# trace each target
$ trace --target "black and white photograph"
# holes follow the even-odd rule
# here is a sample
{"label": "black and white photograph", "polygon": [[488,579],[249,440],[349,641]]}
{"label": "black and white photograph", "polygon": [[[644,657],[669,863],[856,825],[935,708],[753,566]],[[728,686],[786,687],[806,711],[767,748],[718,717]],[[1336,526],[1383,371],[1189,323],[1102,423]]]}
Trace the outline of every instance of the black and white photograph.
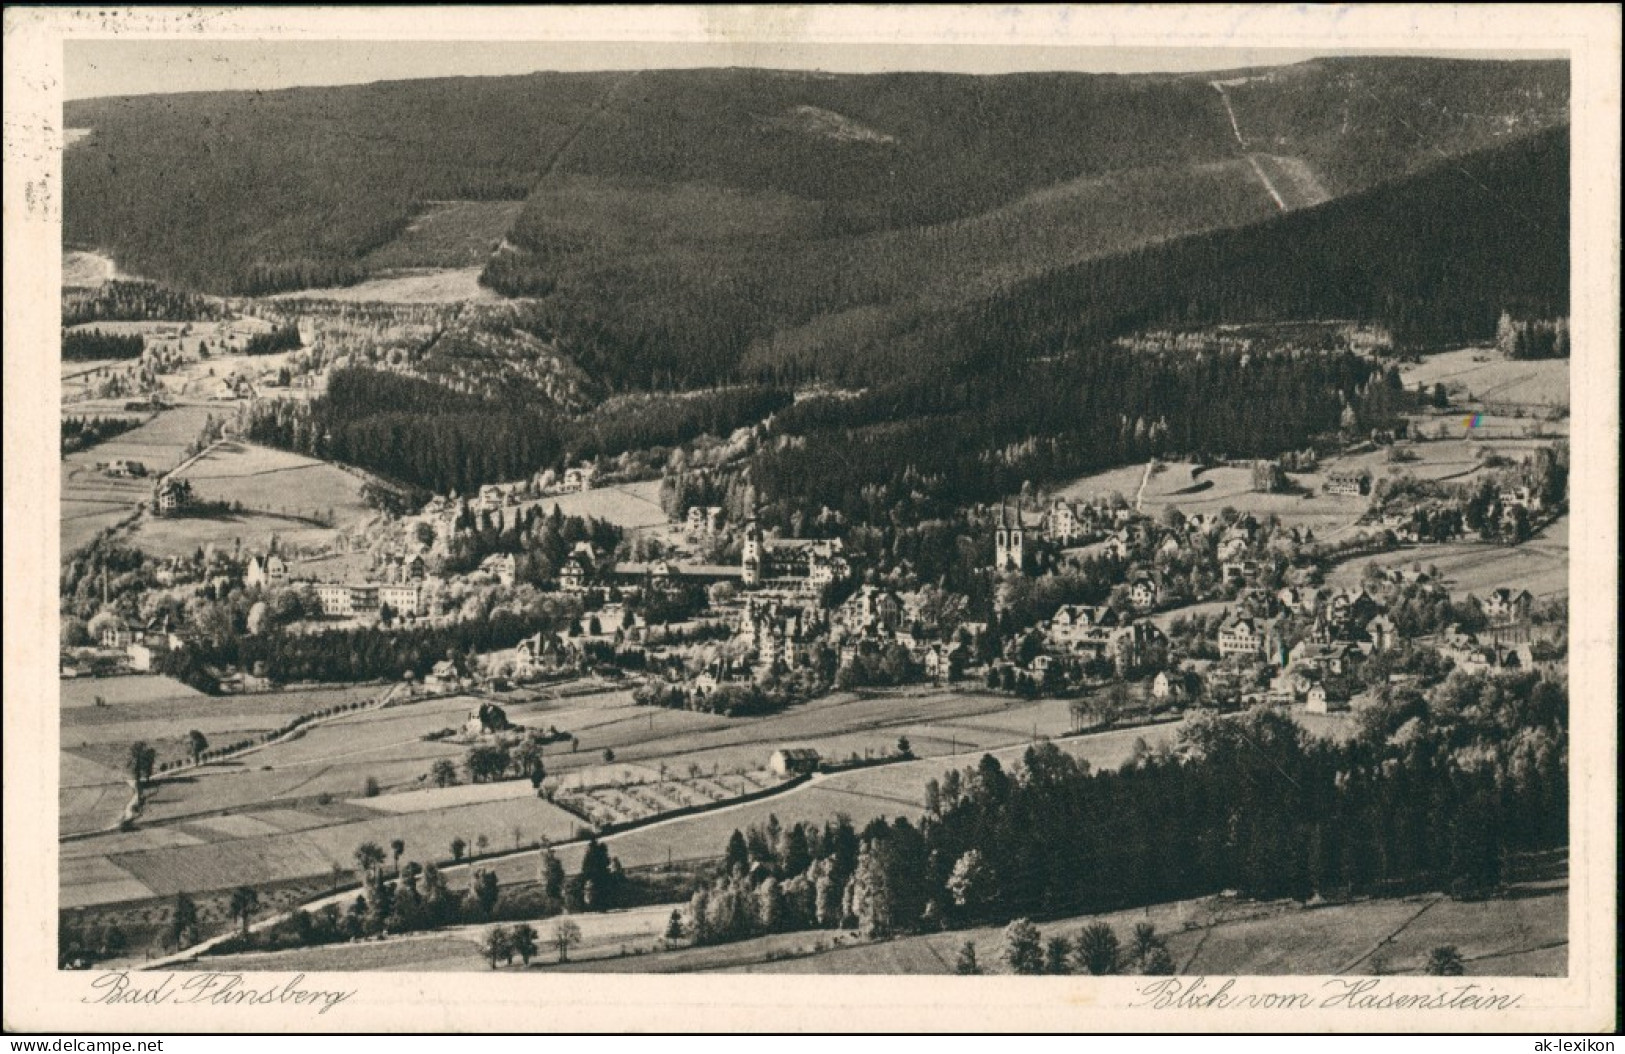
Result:
{"label": "black and white photograph", "polygon": [[[1032,9],[1047,37],[1001,35],[991,10],[936,40],[813,38],[810,9],[623,9],[601,35],[532,33],[542,13],[485,10],[479,40],[418,35],[410,12],[348,9],[345,34],[289,9],[103,11],[59,18],[44,124],[7,116],[7,169],[30,142],[42,182],[7,179],[7,419],[36,431],[30,484],[7,423],[6,549],[39,565],[8,592],[7,686],[7,816],[20,806],[14,750],[44,775],[29,805],[38,854],[6,853],[8,931],[17,869],[32,870],[39,983],[91,1016],[168,1002],[221,1029],[274,1001],[286,1028],[389,1028],[383,989],[404,976],[501,1000],[705,974],[814,976],[741,991],[850,990],[923,977],[957,1003],[1020,978],[1039,999],[1181,1013],[1216,1007],[1423,1014],[1457,1030],[1536,1011],[1598,1029],[1613,1019],[1617,421],[1618,9],[1590,10],[1613,98],[1559,32],[1343,40],[1311,11],[1268,42],[1171,32],[1196,13],[1166,8],[1168,39],[1091,37],[1080,26],[1125,10]],[[1577,111],[1601,108],[1616,127],[1585,223]],[[13,205],[49,227],[13,291]],[[636,32],[663,12],[712,26],[707,40]],[[12,340],[14,307],[39,318],[40,344]],[[14,626],[39,639],[13,657]]]}

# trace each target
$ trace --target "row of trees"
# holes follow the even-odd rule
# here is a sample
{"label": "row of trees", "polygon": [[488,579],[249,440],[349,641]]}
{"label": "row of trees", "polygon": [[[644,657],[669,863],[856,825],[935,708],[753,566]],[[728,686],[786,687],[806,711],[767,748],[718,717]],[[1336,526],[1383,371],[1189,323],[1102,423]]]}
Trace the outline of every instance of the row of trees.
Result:
{"label": "row of trees", "polygon": [[1517,360],[1554,358],[1567,358],[1571,355],[1568,317],[1553,319],[1514,319],[1510,313],[1503,312],[1498,320],[1495,337],[1497,347],[1509,358]]}
{"label": "row of trees", "polygon": [[486,618],[462,620],[447,625],[388,629],[369,627],[338,629],[309,633],[290,633],[277,628],[256,636],[224,633],[211,639],[192,638],[155,660],[155,669],[203,691],[217,692],[219,674],[228,668],[262,670],[269,679],[281,683],[297,681],[345,682],[398,679],[408,674],[421,678],[438,662],[452,653],[484,652],[509,648],[539,631],[556,631],[562,627],[546,613],[498,611]]}

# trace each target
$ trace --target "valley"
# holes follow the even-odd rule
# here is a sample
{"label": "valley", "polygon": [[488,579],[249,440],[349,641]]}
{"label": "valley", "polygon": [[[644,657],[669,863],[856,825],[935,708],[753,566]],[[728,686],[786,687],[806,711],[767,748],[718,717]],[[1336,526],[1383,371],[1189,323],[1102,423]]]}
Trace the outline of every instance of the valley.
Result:
{"label": "valley", "polygon": [[[1567,63],[1344,57],[1234,74],[818,75],[746,68],[477,77],[70,101],[64,203],[58,864],[60,965],[292,970],[634,969],[639,972],[1406,974],[1450,969],[1562,977],[1566,966],[1570,483]],[[1162,936],[1090,961],[1082,931],[1147,922]],[[1022,952],[1024,920],[1072,943]]]}

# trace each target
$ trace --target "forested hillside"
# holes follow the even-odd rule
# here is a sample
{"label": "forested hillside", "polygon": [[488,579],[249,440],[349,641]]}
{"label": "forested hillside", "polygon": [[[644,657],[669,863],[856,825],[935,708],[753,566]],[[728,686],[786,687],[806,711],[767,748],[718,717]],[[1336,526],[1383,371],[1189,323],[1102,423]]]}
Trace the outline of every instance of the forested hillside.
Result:
{"label": "forested hillside", "polygon": [[[1382,185],[1567,121],[1567,64],[1365,59],[1317,61],[1270,71],[1181,76],[824,74],[732,69],[429,80],[347,87],[89,100],[67,104],[66,124],[91,131],[65,155],[65,241],[108,251],[123,269],[189,289],[241,294],[353,282],[392,266],[464,266],[489,249],[483,281],[504,294],[536,298],[532,329],[612,390],[685,389],[768,372],[781,381],[891,370],[893,345],[918,346],[922,321],[1044,275],[1187,235],[1247,228],[1280,212],[1252,163],[1326,187],[1334,197]],[[1433,216],[1433,227],[1480,204],[1470,200]],[[502,208],[458,208],[457,202],[496,200]],[[1236,251],[1222,241],[1195,253]],[[494,235],[517,209],[505,239]]]}

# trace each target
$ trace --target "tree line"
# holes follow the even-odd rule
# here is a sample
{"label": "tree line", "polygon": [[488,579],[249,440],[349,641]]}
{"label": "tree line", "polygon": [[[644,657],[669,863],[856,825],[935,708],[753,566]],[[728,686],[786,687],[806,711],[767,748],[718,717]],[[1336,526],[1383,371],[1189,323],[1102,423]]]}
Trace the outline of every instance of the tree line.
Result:
{"label": "tree line", "polygon": [[438,662],[452,656],[510,648],[538,632],[559,630],[561,621],[538,611],[522,615],[499,610],[482,619],[462,620],[442,626],[393,628],[366,627],[292,633],[276,628],[258,635],[221,634],[190,639],[154,660],[154,669],[202,691],[218,693],[220,676],[229,668],[260,671],[274,682],[314,681],[339,683],[378,680],[395,681],[409,674],[420,679]]}
{"label": "tree line", "polygon": [[61,448],[64,455],[91,447],[138,427],[143,423],[142,419],[132,417],[69,416],[61,418]]}
{"label": "tree line", "polygon": [[139,358],[145,349],[144,338],[139,334],[104,333],[101,329],[64,331],[62,338],[62,357],[64,361],[121,360]]}
{"label": "tree line", "polygon": [[685,925],[695,943],[713,943],[780,931],[820,927],[856,928],[874,937],[1013,919],[1103,912],[1234,889],[1251,897],[1308,899],[1440,889],[1462,894],[1492,891],[1501,883],[1509,854],[1564,845],[1567,838],[1566,686],[1529,675],[1501,678],[1454,676],[1429,690],[1387,691],[1348,744],[1311,739],[1292,719],[1274,710],[1192,721],[1173,749],[1141,752],[1119,771],[1096,771],[1049,743],[1033,746],[1011,771],[991,756],[928,785],[922,821],[875,819],[859,833],[844,819],[824,826],[769,824],[734,834],[724,849],[722,873],[691,899]]}

